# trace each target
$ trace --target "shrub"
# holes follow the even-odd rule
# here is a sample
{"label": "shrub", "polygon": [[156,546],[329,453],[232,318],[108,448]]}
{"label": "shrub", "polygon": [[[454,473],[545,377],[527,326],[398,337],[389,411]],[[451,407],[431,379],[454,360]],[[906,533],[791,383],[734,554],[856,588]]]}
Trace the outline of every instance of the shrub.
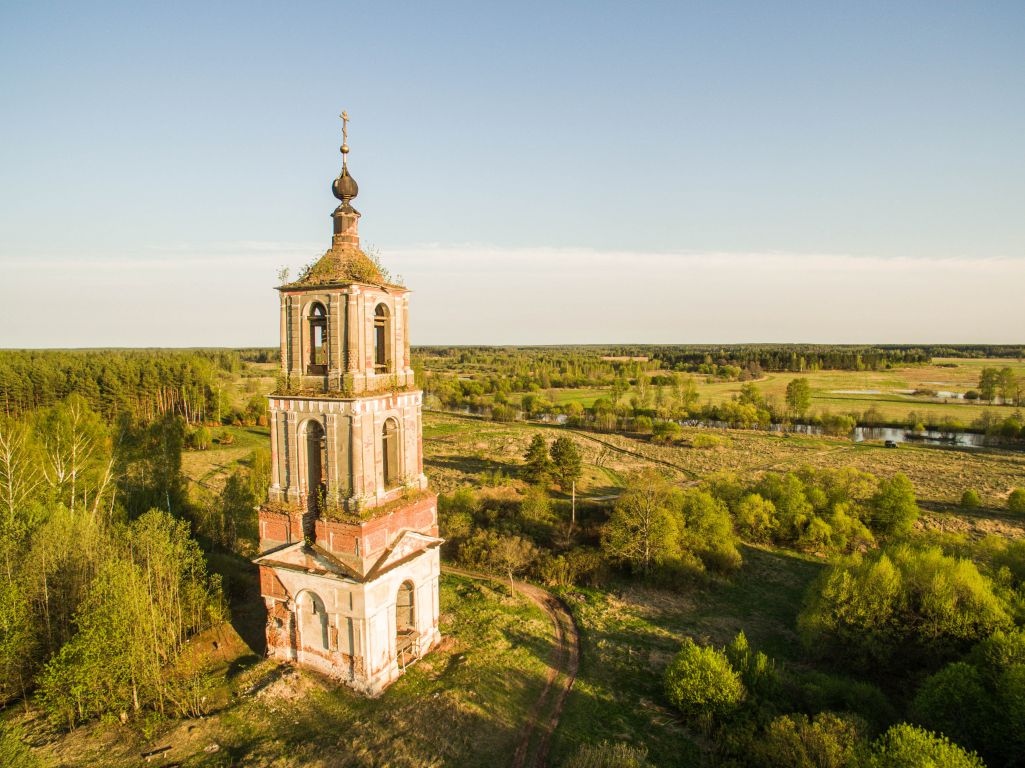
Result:
{"label": "shrub", "polygon": [[542,486],[528,486],[521,504],[521,514],[526,519],[535,522],[546,522],[552,518],[552,505],[548,493]]}
{"label": "shrub", "polygon": [[753,694],[761,696],[770,696],[776,693],[780,686],[780,679],[776,669],[774,661],[761,651],[752,652],[744,632],[740,631],[729,645],[725,647],[724,651],[732,667],[740,676],[745,688]]}
{"label": "shrub", "polygon": [[491,419],[498,422],[510,422],[516,419],[517,413],[516,409],[511,406],[504,404],[496,403],[491,408]]}
{"label": "shrub", "polygon": [[849,712],[857,715],[878,729],[882,729],[896,718],[896,713],[890,700],[880,688],[865,681],[816,671],[805,671],[800,678],[799,688],[797,692],[801,709],[812,712],[823,711]]}
{"label": "shrub", "polygon": [[841,768],[860,765],[864,746],[860,736],[863,725],[850,716],[842,717],[830,712],[823,712],[810,719],[804,714],[794,714],[778,717],[769,723],[761,737],[752,744],[751,754],[754,764],[768,768]]}
{"label": "shrub", "polygon": [[1008,511],[1014,514],[1025,514],[1025,488],[1015,488],[1009,495],[1007,501],[1007,507]]}
{"label": "shrub", "polygon": [[675,441],[679,436],[682,430],[679,424],[674,421],[658,421],[653,424],[652,430],[653,440],[657,442],[669,443]]}
{"label": "shrub", "polygon": [[748,494],[742,498],[737,506],[736,515],[736,524],[738,532],[744,539],[755,542],[765,542],[771,540],[779,525],[774,504],[758,494]]}
{"label": "shrub", "polygon": [[704,433],[699,433],[691,439],[691,446],[698,449],[706,449],[715,448],[724,445],[728,442],[725,438],[715,435]]}
{"label": "shrub", "polygon": [[966,489],[961,496],[960,506],[967,509],[975,509],[982,505],[979,493],[973,489]]}
{"label": "shrub", "polygon": [[848,655],[859,664],[920,663],[924,660],[937,661],[1011,623],[1004,606],[994,593],[991,582],[970,561],[946,556],[936,547],[917,549],[904,544],[867,557],[856,556],[831,568],[812,585],[798,623],[805,640],[815,647]]}
{"label": "shrub", "polygon": [[665,692],[669,701],[687,717],[708,724],[713,720],[725,717],[733,713],[745,698],[746,692],[740,676],[733,668],[724,652],[715,648],[698,646],[688,637],[679,652],[667,668],[664,677]]}
{"label": "shrub", "polygon": [[905,723],[901,723],[890,728],[874,742],[872,754],[867,764],[871,768],[925,768],[933,766],[937,768],[984,768],[983,762],[973,753],[969,753],[943,736]]}
{"label": "shrub", "polygon": [[468,537],[473,531],[475,515],[481,511],[481,503],[472,489],[468,487],[458,489],[450,494],[441,494],[438,499],[439,526],[443,537],[450,540],[455,539],[462,539]]}
{"label": "shrub", "polygon": [[602,580],[603,561],[599,551],[585,547],[577,547],[565,553],[557,555],[547,554],[541,557],[537,569],[539,578],[548,586],[573,586],[577,585],[598,586]]}
{"label": "shrub", "polygon": [[642,414],[634,419],[634,430],[639,433],[644,434],[652,434],[653,423],[651,418]]}

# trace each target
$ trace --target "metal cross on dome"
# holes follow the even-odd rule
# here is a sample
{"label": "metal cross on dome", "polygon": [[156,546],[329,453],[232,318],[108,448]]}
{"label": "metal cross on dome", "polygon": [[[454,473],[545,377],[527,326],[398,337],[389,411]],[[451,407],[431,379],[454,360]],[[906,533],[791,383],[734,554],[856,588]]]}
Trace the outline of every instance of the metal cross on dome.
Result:
{"label": "metal cross on dome", "polygon": [[349,119],[347,112],[343,111],[339,116],[343,122],[343,143],[340,149],[343,156],[343,169],[347,168],[347,155],[349,151],[349,148],[347,144],[347,127]]}

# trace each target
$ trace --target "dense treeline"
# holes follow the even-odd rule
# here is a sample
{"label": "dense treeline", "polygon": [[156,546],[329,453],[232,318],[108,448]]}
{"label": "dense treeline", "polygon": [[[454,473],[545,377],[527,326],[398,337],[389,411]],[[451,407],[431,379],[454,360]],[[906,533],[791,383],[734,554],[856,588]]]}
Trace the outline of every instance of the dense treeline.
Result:
{"label": "dense treeline", "polygon": [[0,350],[0,411],[8,415],[17,415],[56,404],[72,394],[82,396],[90,408],[111,419],[124,412],[141,419],[150,419],[170,414],[181,416],[188,422],[202,421],[213,415],[217,408],[216,372],[238,373],[241,365],[240,353],[232,350]]}
{"label": "dense treeline", "polygon": [[190,511],[181,470],[181,448],[186,429],[183,417],[168,413],[150,421],[140,421],[125,411],[110,425],[77,393],[63,401],[16,418],[0,417],[0,704],[37,690],[39,703],[57,725],[69,726],[104,713],[126,718],[145,709],[191,715],[201,711],[203,671],[180,662],[187,639],[224,618],[225,609],[218,580],[207,574],[204,557],[185,520]]}
{"label": "dense treeline", "polygon": [[[929,363],[935,356],[1021,359],[1025,354],[1025,347],[992,345],[879,345],[741,344],[733,345],[588,345],[537,347],[418,347],[413,351],[429,371],[533,372],[538,378],[543,372],[555,377],[552,384],[541,384],[542,388],[565,386],[584,386],[618,374],[642,362],[645,370],[658,368],[741,378],[744,371],[755,374],[762,371],[795,372],[822,370],[879,370],[893,367]],[[585,381],[566,384],[554,383],[567,374],[581,376]]]}
{"label": "dense treeline", "polygon": [[925,349],[915,347],[889,346],[803,345],[736,345],[719,347],[696,345],[692,346],[659,346],[651,348],[650,355],[668,369],[709,373],[708,367],[730,365],[750,370],[798,372],[820,370],[877,370],[904,365],[929,363],[932,355]]}

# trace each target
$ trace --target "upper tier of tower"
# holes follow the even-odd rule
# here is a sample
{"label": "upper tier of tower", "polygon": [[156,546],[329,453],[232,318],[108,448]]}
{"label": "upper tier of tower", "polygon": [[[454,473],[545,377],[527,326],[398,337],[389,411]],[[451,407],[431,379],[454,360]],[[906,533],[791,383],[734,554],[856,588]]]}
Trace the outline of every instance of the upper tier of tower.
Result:
{"label": "upper tier of tower", "polygon": [[347,116],[343,113],[345,124],[342,148],[343,166],[331,189],[340,203],[332,214],[333,226],[331,247],[294,281],[278,287],[281,301],[280,343],[282,376],[285,391],[313,394],[332,394],[345,397],[380,391],[412,388],[414,384],[408,336],[408,289],[386,281],[379,266],[360,247],[358,228],[360,214],[351,204],[359,189],[347,166]]}

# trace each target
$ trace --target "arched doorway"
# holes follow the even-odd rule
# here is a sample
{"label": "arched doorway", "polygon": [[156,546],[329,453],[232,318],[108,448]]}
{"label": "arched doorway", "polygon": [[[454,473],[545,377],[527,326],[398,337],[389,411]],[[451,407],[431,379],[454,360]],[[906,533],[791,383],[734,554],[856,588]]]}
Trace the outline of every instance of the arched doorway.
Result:
{"label": "arched doorway", "polygon": [[324,602],[315,592],[305,591],[298,596],[297,605],[299,636],[299,650],[327,651],[329,647],[328,632],[328,618]]}
{"label": "arched doorway", "polygon": [[308,505],[311,512],[320,511],[326,490],[325,474],[324,470],[326,466],[326,442],[324,430],[319,421],[312,419],[305,423],[305,436],[304,445],[306,472],[306,489]]}

